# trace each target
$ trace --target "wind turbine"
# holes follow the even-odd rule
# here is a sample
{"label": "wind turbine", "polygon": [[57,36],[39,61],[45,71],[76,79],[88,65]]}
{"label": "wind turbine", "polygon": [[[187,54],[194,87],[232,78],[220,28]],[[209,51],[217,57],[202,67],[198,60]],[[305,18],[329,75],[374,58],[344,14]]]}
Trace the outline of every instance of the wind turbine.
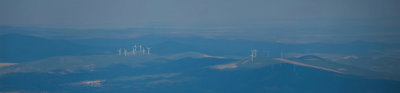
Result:
{"label": "wind turbine", "polygon": [[138,51],[142,52],[142,45],[140,43],[139,48],[140,50]]}
{"label": "wind turbine", "polygon": [[146,51],[144,46],[143,48],[142,53],[142,55],[145,55]]}
{"label": "wind turbine", "polygon": [[121,54],[121,48],[117,51],[119,52],[119,56],[121,56],[122,52]]}
{"label": "wind turbine", "polygon": [[132,48],[132,55],[135,56],[135,48]]}
{"label": "wind turbine", "polygon": [[136,47],[137,49],[136,43],[133,47],[133,48],[132,52],[135,57],[136,51]]}
{"label": "wind turbine", "polygon": [[253,49],[249,50],[251,51],[251,56],[250,54],[252,64],[253,62],[254,54],[254,50]]}
{"label": "wind turbine", "polygon": [[127,56],[127,51],[124,47],[124,56]]}
{"label": "wind turbine", "polygon": [[147,50],[147,54],[150,55],[150,49],[152,49],[148,47]]}

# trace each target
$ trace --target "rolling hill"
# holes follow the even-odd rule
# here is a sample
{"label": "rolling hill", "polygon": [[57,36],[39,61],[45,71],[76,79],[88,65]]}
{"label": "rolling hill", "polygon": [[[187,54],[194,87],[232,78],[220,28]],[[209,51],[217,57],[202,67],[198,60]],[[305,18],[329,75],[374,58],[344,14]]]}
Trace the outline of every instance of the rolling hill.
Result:
{"label": "rolling hill", "polygon": [[[22,72],[15,72],[4,74],[0,77],[0,90],[4,91],[27,92],[99,92],[103,93],[110,92],[129,92],[152,93],[168,92],[181,93],[188,93],[186,92],[199,93],[209,92],[216,93],[241,93],[245,92],[260,93],[270,92],[281,93],[295,92],[300,93],[339,93],[362,93],[366,92],[373,93],[396,93],[400,91],[400,82],[396,81],[366,78],[349,74],[344,74],[306,66],[301,66],[288,63],[276,59],[257,57],[254,62],[245,62],[246,59],[240,60],[225,58],[183,57],[182,56],[176,57],[155,56],[139,57],[128,57],[109,55],[100,55],[98,56],[77,56],[57,57],[31,62],[23,63],[13,66],[6,67],[9,69],[20,70]],[[237,67],[226,69],[215,69],[214,66],[230,64],[235,63]],[[44,67],[39,65],[49,65]],[[46,67],[54,67],[52,68],[44,68]]]}

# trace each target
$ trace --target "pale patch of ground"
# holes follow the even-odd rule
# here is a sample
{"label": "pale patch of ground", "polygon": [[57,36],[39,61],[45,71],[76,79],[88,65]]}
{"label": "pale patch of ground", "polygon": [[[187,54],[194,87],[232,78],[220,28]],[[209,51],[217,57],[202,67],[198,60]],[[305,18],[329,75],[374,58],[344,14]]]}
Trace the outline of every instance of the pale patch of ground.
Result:
{"label": "pale patch of ground", "polygon": [[70,84],[73,85],[79,85],[84,86],[95,87],[99,87],[104,86],[101,84],[107,80],[94,80],[92,81],[83,81],[75,83]]}
{"label": "pale patch of ground", "polygon": [[215,58],[222,59],[226,57],[215,56],[212,56],[204,54],[203,57],[208,58]]}
{"label": "pale patch of ground", "polygon": [[277,60],[288,63],[292,64],[297,65],[303,66],[310,67],[323,70],[328,71],[334,72],[337,73],[343,73],[343,72],[333,69],[323,67],[311,65],[298,62],[289,60],[287,59],[279,58],[275,58],[275,60]]}
{"label": "pale patch of ground", "polygon": [[162,74],[146,75],[137,76],[127,77],[122,77],[114,79],[114,80],[121,81],[128,81],[126,80],[130,81],[141,80],[151,79],[164,78],[168,78],[175,77],[181,74],[182,73],[164,73],[166,74]]}
{"label": "pale patch of ground", "polygon": [[244,61],[240,64],[245,64],[251,61],[247,60],[246,60]]}
{"label": "pale patch of ground", "polygon": [[164,80],[158,80],[150,82],[147,84],[148,86],[153,85],[163,84],[168,83],[174,83],[177,81],[162,79]]}
{"label": "pale patch of ground", "polygon": [[0,63],[0,67],[3,67],[15,65],[18,63]]}
{"label": "pale patch of ground", "polygon": [[344,56],[343,59],[358,59],[358,56]]}
{"label": "pale patch of ground", "polygon": [[288,52],[287,57],[292,57],[297,58],[308,55],[314,55],[320,57],[324,59],[327,59],[333,61],[341,60],[346,58],[346,56],[352,57],[351,58],[355,57],[359,58],[357,56],[353,56],[344,54],[338,54],[322,53],[289,53]]}
{"label": "pale patch of ground", "polygon": [[213,66],[210,68],[217,69],[221,69],[219,70],[228,69],[234,69],[238,67],[237,64],[238,63],[229,63],[231,64],[226,64]]}

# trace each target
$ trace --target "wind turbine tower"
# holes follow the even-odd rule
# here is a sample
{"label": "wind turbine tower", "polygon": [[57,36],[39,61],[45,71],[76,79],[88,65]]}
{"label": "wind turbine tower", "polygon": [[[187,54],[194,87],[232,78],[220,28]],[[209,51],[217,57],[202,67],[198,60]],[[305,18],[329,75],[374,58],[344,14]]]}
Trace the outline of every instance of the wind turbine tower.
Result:
{"label": "wind turbine tower", "polygon": [[135,56],[135,48],[132,48],[132,55]]}
{"label": "wind turbine tower", "polygon": [[147,54],[150,55],[150,49],[152,48],[147,48]]}
{"label": "wind turbine tower", "polygon": [[251,56],[251,61],[253,64],[254,55],[254,51],[255,50],[251,49],[251,53],[250,58]]}
{"label": "wind turbine tower", "polygon": [[140,43],[139,47],[139,51],[141,54],[142,50],[142,45]]}
{"label": "wind turbine tower", "polygon": [[137,49],[136,43],[133,47],[132,53],[135,57],[136,53],[136,47]]}
{"label": "wind turbine tower", "polygon": [[142,53],[142,55],[145,55],[146,51],[144,46],[143,48]]}
{"label": "wind turbine tower", "polygon": [[122,52],[121,53],[121,48],[118,50],[119,56],[121,56]]}
{"label": "wind turbine tower", "polygon": [[127,56],[127,51],[124,47],[124,56]]}

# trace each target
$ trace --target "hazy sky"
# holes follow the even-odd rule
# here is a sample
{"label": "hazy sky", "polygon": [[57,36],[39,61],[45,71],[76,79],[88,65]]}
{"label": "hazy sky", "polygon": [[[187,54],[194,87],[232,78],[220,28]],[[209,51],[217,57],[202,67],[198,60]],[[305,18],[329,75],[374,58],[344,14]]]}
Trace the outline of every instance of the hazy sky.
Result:
{"label": "hazy sky", "polygon": [[[257,39],[272,39],[270,38],[263,38],[265,35],[257,36],[257,34],[270,34],[282,37],[276,40],[293,39],[290,37],[296,37],[302,39],[306,37],[327,39],[332,38],[357,38],[353,40],[371,39],[377,41],[390,41],[397,40],[396,37],[400,36],[399,30],[400,24],[400,0],[61,0],[0,0],[0,25],[11,26],[45,27],[58,28],[75,28],[79,29],[86,28],[105,29],[119,29],[145,27],[146,28],[163,28],[186,29],[212,29],[217,32],[205,35],[212,36],[219,36],[218,32],[241,31],[252,31],[256,34],[241,35],[232,33],[222,33],[232,37],[242,37],[246,38],[254,36]],[[209,33],[204,32],[199,34]]]}

